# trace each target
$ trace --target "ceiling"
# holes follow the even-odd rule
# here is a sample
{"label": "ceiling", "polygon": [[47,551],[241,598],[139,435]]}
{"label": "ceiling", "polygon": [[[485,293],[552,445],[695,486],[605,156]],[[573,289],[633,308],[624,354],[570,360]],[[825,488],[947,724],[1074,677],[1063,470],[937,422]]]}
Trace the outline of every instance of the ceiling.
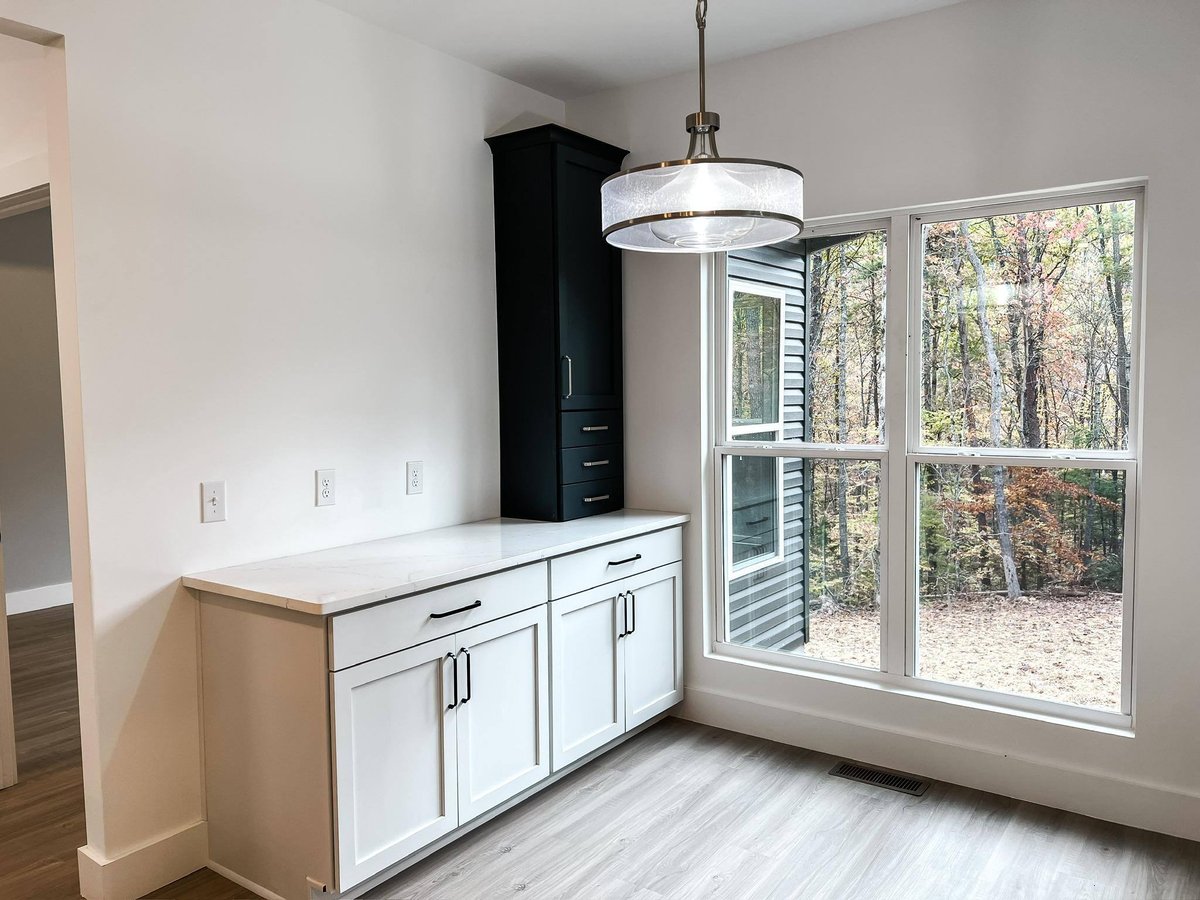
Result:
{"label": "ceiling", "polygon": [[[523,84],[564,100],[592,92],[681,72],[696,66],[694,0],[434,0],[325,0],[331,5]],[[711,0],[708,16],[707,46],[710,61],[720,61],[772,49],[824,35],[956,3],[961,0]]]}

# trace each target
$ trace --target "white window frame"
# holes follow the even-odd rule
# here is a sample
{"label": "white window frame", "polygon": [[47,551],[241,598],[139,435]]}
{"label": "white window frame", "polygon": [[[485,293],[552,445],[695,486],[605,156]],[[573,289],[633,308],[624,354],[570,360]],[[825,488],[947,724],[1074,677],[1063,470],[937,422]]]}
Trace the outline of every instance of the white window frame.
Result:
{"label": "white window frame", "polygon": [[[784,425],[784,380],[786,309],[786,289],[738,278],[727,278],[725,322],[731,323],[735,292],[774,298],[778,303],[779,322],[778,327],[776,416],[773,422],[757,424],[734,425],[731,405],[726,403],[725,433],[730,436],[773,432],[781,441]],[[784,529],[783,516],[784,466],[777,460],[775,476],[776,518],[775,553],[736,564],[732,561],[732,528],[727,530],[729,547],[730,571],[739,578],[779,563],[784,559]],[[727,327],[724,335],[725,385],[731,385],[733,364],[732,343],[732,327]],[[726,479],[724,507],[732,511],[731,479]]]}
{"label": "white window frame", "polygon": [[[885,328],[884,443],[880,445],[838,445],[817,443],[732,441],[729,429],[729,303],[711,302],[727,293],[725,254],[711,254],[704,262],[710,315],[710,416],[712,439],[712,589],[706,592],[713,637],[707,654],[718,658],[971,707],[1130,734],[1135,724],[1136,690],[1133,639],[1137,506],[1140,452],[1147,188],[1144,179],[1130,180],[899,209],[880,213],[831,217],[806,224],[805,238],[884,229],[887,237]],[[908,384],[920,384],[921,261],[920,227],[935,222],[1129,200],[1135,201],[1134,244],[1131,261],[1130,418],[1127,449],[1119,451],[1029,450],[1003,448],[926,446],[921,442],[919,393],[910,398]],[[1125,498],[1121,691],[1119,711],[1078,706],[1057,701],[947,683],[918,677],[916,518],[918,514],[917,468],[920,463],[971,463],[1125,470]],[[877,460],[880,465],[880,670],[734,644],[729,641],[726,613],[731,562],[725,524],[729,515],[725,469],[732,455],[763,455],[787,458]]]}

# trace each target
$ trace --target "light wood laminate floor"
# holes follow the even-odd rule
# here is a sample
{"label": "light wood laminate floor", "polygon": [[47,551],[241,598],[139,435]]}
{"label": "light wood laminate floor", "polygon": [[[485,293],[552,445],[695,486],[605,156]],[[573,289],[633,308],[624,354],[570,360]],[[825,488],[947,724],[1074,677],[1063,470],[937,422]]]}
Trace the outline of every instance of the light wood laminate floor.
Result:
{"label": "light wood laminate floor", "polygon": [[[366,895],[371,898],[454,900],[517,895],[530,898],[812,898],[1016,900],[1020,898],[1166,898],[1200,900],[1200,845],[945,784],[918,798],[829,777],[832,758],[670,718]],[[67,608],[14,616],[10,621],[21,783],[0,793],[0,896],[7,900],[78,898],[75,850],[84,840],[71,609]],[[177,900],[233,900],[250,896],[247,891],[206,869],[149,895]]]}

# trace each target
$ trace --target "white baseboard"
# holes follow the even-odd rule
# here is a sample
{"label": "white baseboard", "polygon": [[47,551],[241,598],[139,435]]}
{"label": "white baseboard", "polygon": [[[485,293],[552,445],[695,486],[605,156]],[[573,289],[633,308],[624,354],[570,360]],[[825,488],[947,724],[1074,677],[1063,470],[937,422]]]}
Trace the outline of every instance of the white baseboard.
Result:
{"label": "white baseboard", "polygon": [[17,614],[73,604],[72,582],[67,582],[18,591],[8,592],[5,597],[7,614],[11,616]]}
{"label": "white baseboard", "polygon": [[1167,787],[1117,778],[1097,772],[1077,770],[1037,761],[829,718],[784,706],[763,703],[751,698],[689,687],[679,717],[716,727],[981,790],[1121,824],[1198,841],[1200,837],[1200,795],[1171,790]]}
{"label": "white baseboard", "polygon": [[206,866],[217,874],[222,876],[257,895],[264,900],[286,900],[281,896],[229,869],[209,859]]}
{"label": "white baseboard", "polygon": [[204,867],[208,860],[207,822],[201,821],[173,834],[152,842],[115,858],[108,858],[89,845],[79,848],[78,856],[81,895],[88,900],[130,900],[162,887]]}

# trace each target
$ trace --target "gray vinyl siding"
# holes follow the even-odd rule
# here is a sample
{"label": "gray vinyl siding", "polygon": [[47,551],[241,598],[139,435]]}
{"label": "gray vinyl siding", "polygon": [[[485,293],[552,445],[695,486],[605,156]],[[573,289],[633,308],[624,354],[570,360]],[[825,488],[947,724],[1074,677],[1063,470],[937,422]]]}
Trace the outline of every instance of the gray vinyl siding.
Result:
{"label": "gray vinyl siding", "polygon": [[[730,581],[729,630],[732,642],[765,649],[786,650],[801,647],[806,640],[806,573],[804,495],[804,463],[801,459],[784,461],[783,488],[783,553],[780,561]],[[805,375],[805,258],[799,246],[794,253],[772,247],[742,252],[728,257],[728,276],[741,280],[754,281],[785,288],[783,385],[784,439],[802,440],[805,427],[804,385]]]}

